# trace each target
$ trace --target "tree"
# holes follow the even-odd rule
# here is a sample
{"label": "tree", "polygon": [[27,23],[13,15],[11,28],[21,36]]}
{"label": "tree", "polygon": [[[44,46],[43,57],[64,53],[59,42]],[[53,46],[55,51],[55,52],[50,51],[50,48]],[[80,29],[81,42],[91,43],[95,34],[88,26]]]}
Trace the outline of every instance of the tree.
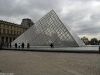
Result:
{"label": "tree", "polygon": [[92,46],[93,45],[98,45],[98,39],[96,38],[92,38],[90,42]]}
{"label": "tree", "polygon": [[98,40],[98,45],[100,45],[100,40]]}
{"label": "tree", "polygon": [[87,46],[89,43],[89,39],[88,38],[84,36],[84,37],[81,38],[81,39]]}

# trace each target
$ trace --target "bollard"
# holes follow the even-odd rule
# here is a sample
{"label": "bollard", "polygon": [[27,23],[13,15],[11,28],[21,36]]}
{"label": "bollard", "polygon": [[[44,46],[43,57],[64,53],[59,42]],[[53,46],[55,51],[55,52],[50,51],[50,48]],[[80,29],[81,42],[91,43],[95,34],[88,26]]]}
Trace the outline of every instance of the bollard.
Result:
{"label": "bollard", "polygon": [[100,45],[99,47],[99,54],[100,52]]}

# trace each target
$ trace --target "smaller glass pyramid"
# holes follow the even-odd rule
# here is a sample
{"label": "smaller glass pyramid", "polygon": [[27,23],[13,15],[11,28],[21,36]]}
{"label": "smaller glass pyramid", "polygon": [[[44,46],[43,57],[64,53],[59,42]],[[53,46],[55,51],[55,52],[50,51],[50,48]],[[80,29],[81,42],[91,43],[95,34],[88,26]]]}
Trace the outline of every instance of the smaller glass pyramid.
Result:
{"label": "smaller glass pyramid", "polygon": [[75,33],[72,32],[69,28],[64,25],[54,11],[55,10],[51,10],[50,12],[43,17],[38,21],[31,27],[25,32],[12,42],[12,46],[13,45],[16,43],[24,43],[26,45],[28,42],[30,45],[31,46],[48,46],[52,43],[53,43],[55,47],[73,47],[84,46],[84,44],[82,40],[78,37],[77,37]]}

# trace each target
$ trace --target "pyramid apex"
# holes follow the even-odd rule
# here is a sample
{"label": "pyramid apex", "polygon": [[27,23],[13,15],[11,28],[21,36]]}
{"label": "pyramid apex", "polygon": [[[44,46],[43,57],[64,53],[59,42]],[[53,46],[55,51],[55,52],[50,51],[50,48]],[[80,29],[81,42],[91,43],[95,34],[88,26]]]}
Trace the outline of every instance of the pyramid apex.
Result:
{"label": "pyramid apex", "polygon": [[55,10],[53,9],[49,12],[55,12]]}
{"label": "pyramid apex", "polygon": [[54,11],[54,9],[50,10],[53,11]]}

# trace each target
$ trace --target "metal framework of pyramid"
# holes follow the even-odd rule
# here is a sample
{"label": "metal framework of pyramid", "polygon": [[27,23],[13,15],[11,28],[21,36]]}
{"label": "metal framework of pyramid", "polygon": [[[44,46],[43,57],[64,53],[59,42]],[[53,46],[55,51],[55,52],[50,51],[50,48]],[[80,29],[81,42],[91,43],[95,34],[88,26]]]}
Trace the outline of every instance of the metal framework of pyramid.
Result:
{"label": "metal framework of pyramid", "polygon": [[26,31],[16,39],[12,42],[12,46],[13,45],[16,43],[24,43],[26,45],[28,42],[30,45],[31,46],[48,46],[52,43],[53,43],[55,47],[76,47],[83,46],[85,45],[81,39],[77,36],[76,35],[76,34],[71,31],[69,27],[64,25],[61,21],[57,15],[54,10],[51,10],[50,12],[43,17],[32,26]]}

